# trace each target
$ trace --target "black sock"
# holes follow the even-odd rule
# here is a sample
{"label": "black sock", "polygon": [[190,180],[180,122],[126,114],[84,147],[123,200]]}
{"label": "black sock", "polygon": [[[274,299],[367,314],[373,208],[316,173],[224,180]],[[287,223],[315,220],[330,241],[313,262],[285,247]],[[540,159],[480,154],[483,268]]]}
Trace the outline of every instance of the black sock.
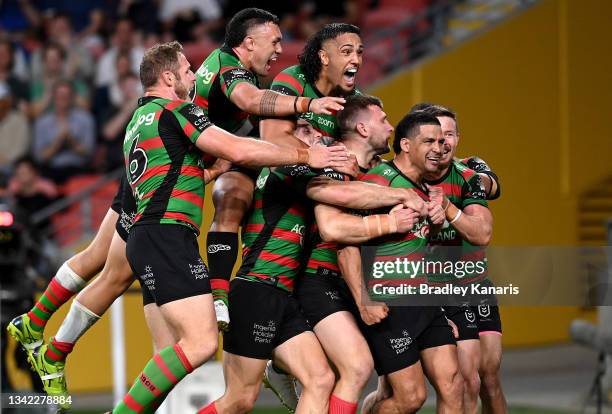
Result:
{"label": "black sock", "polygon": [[227,305],[228,298],[229,283],[234,265],[237,259],[238,245],[238,234],[231,232],[212,232],[208,232],[206,243],[207,247],[207,255],[211,286],[214,300],[222,300]]}

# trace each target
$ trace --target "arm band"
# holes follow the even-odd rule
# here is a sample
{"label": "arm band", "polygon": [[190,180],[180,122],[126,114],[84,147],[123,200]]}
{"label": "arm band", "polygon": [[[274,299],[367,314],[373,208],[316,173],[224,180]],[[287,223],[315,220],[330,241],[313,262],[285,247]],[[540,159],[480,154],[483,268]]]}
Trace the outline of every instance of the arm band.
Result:
{"label": "arm band", "polygon": [[309,161],[309,150],[307,149],[296,149],[297,153],[297,164],[303,164],[307,165]]}
{"label": "arm band", "polygon": [[397,224],[395,218],[388,214],[380,214],[378,215],[372,215],[363,217],[363,219],[368,237],[372,238],[376,238],[385,235],[397,232]]}
{"label": "arm band", "polygon": [[459,210],[458,208],[458,212],[455,216],[449,223],[450,224],[452,224],[458,220],[462,214],[462,210]]}

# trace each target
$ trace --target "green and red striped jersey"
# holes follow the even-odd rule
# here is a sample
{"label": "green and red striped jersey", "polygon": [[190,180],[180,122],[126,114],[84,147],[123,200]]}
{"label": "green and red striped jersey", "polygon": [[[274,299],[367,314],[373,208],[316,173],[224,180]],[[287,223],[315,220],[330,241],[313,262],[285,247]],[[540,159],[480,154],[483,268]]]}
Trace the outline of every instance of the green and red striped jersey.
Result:
{"label": "green and red striped jersey", "polygon": [[322,175],[332,176],[337,173],[329,169],[315,170],[303,165],[292,165],[274,169],[264,168],[256,181],[254,196],[253,209],[244,226],[242,235],[243,247],[243,263],[237,274],[239,278],[270,284],[288,292],[292,292],[295,278],[302,271],[308,249],[304,246],[308,244],[305,232],[313,223],[313,203],[306,195],[306,187],[312,178]]}
{"label": "green and red striped jersey", "polygon": [[194,144],[202,132],[212,124],[201,108],[187,101],[164,99],[150,96],[139,99],[139,105],[127,126],[123,149],[125,157],[127,178],[135,197],[137,205],[134,225],[159,223],[180,224],[189,226],[197,233],[202,220],[204,191],[204,175],[202,153]]}
{"label": "green and red striped jersey", "polygon": [[[460,161],[453,160],[444,176],[434,181],[427,181],[430,185],[442,188],[449,201],[462,210],[469,205],[476,204],[488,207],[487,196],[481,178],[478,173],[470,169]],[[485,252],[483,247],[474,246],[462,237],[456,229],[446,220],[439,233],[431,237],[429,242],[430,246],[441,246],[450,247],[446,249],[441,249],[439,254],[436,254],[436,249],[432,249],[428,260],[451,261],[455,263],[462,261],[467,262],[485,261]],[[461,270],[461,275],[447,275],[431,273],[429,277],[430,281],[441,283],[448,282],[466,283],[475,281],[486,277],[486,273],[475,272],[474,268],[468,272]]]}
{"label": "green and red striped jersey", "polygon": [[193,102],[204,109],[212,123],[223,129],[241,136],[247,136],[253,129],[253,123],[248,113],[242,110],[230,100],[233,90],[240,82],[247,82],[259,87],[258,80],[255,74],[244,67],[237,56],[231,49],[224,46],[213,51],[204,61],[196,73]]}
{"label": "green and red striped jersey", "polygon": [[[385,294],[376,294],[372,288],[375,283],[381,286],[417,285],[427,282],[427,274],[418,267],[407,267],[405,273],[403,265],[399,271],[393,270],[389,271],[381,270],[376,271],[378,267],[384,268],[384,263],[404,260],[418,264],[423,262],[429,234],[430,224],[426,218],[422,218],[410,231],[404,234],[396,234],[380,237],[369,242],[368,246],[375,246],[375,250],[372,277],[369,282],[368,287],[371,297],[381,300],[397,298],[396,296]],[[401,172],[393,160],[387,163],[383,163],[373,168],[361,177],[362,181],[373,183],[388,187],[413,189],[423,200],[429,201],[427,190],[415,183]],[[384,210],[389,212],[390,207]]]}
{"label": "green and red striped jersey", "polygon": [[[306,81],[305,75],[299,65],[295,65],[287,68],[280,72],[274,79],[270,88],[274,91],[287,95],[294,96],[302,96],[314,99],[324,97],[322,93],[317,90],[316,86]],[[335,113],[328,115],[318,115],[310,112],[297,115],[306,120],[318,131],[323,135],[325,144],[330,144],[339,138],[339,131]],[[360,94],[359,90],[355,89],[352,94]]]}

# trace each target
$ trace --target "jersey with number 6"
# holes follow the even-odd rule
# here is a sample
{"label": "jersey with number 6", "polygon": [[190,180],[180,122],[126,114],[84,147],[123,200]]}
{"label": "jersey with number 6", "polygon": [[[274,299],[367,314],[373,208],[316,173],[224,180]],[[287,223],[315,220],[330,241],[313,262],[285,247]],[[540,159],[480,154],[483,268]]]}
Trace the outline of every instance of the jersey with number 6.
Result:
{"label": "jersey with number 6", "polygon": [[249,82],[258,88],[258,81],[256,75],[244,67],[236,55],[230,48],[223,47],[213,51],[205,60],[197,71],[194,89],[194,103],[203,108],[213,124],[223,129],[241,136],[246,136],[252,131],[253,126],[248,113],[242,110],[231,101],[230,97],[236,85],[242,82]]}
{"label": "jersey with number 6", "polygon": [[127,126],[123,149],[126,162],[126,174],[137,203],[137,211],[133,226],[148,224],[163,223],[187,225],[197,233],[201,224],[204,193],[204,176],[202,152],[194,145],[200,134],[212,124],[201,108],[187,101],[164,99],[150,96],[141,98],[137,109]]}

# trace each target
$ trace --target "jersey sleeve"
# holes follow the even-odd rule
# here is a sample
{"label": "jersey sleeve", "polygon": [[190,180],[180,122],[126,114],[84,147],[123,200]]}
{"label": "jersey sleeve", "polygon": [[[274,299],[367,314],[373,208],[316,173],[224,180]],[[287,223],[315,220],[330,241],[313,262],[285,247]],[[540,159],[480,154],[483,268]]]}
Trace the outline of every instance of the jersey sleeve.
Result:
{"label": "jersey sleeve", "polygon": [[184,133],[192,143],[195,143],[202,132],[212,125],[212,123],[202,108],[192,103],[188,103],[177,110],[172,111]]}
{"label": "jersey sleeve", "polygon": [[488,208],[487,199],[487,195],[484,186],[482,182],[482,178],[477,174],[474,174],[465,181],[462,187],[462,208],[472,204],[478,204]]}
{"label": "jersey sleeve", "polygon": [[285,95],[294,96],[301,96],[304,91],[304,87],[302,83],[293,73],[287,71],[283,71],[274,78],[272,83],[270,89],[274,91]]}
{"label": "jersey sleeve", "polygon": [[223,92],[227,97],[229,99],[233,90],[239,83],[243,82],[247,82],[257,87],[258,87],[257,79],[255,75],[250,71],[244,68],[238,67],[230,67],[228,68],[223,68],[220,73],[220,82],[221,88]]}

